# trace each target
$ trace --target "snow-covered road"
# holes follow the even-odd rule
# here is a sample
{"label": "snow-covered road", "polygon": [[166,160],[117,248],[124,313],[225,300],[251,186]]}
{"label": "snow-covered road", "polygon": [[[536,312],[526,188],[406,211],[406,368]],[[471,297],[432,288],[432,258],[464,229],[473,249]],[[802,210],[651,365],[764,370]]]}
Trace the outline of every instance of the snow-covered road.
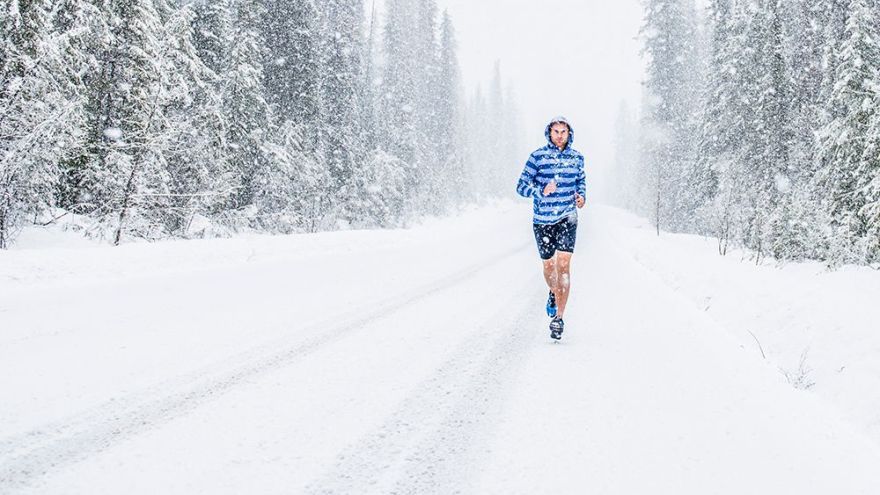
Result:
{"label": "snow-covered road", "polygon": [[880,448],[816,394],[792,388],[778,371],[634,257],[608,210],[592,209],[583,214],[573,269],[573,290],[562,344],[550,343],[543,313],[545,291],[531,237],[528,208],[504,204],[449,220],[437,220],[407,231],[349,232],[276,238],[264,237],[101,248],[10,251],[0,256],[0,493],[525,493],[731,493],[880,493]]}

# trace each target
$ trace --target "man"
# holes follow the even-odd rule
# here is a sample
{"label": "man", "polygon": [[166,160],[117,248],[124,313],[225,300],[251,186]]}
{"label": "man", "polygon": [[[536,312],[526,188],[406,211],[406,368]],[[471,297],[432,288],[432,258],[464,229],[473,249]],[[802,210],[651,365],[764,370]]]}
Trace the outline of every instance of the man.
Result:
{"label": "man", "polygon": [[568,121],[563,116],[552,119],[544,131],[549,144],[532,153],[527,162],[517,185],[517,191],[522,197],[533,198],[534,219],[533,229],[540,257],[543,261],[543,274],[550,291],[546,307],[547,314],[552,318],[550,325],[551,338],[559,341],[564,329],[564,315],[570,291],[570,262],[575,246],[577,226],[577,208],[583,208],[585,199],[584,157],[572,147],[574,131]]}

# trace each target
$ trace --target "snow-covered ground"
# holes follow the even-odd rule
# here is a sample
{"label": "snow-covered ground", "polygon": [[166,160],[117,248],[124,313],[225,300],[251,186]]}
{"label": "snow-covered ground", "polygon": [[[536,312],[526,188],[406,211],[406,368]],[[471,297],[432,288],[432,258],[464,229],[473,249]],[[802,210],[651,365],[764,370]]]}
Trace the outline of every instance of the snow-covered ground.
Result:
{"label": "snow-covered ground", "polygon": [[590,206],[582,213],[566,332],[560,345],[549,342],[543,308],[545,293],[531,233],[528,203],[503,203],[447,219],[426,221],[414,229],[104,246],[95,246],[40,232],[26,232],[18,249],[0,253],[0,493],[686,493],[879,493],[880,485],[880,334],[873,332],[880,317],[880,273],[863,268],[828,272],[819,265],[754,266],[736,256],[718,257],[713,242],[692,236],[654,235],[646,222],[614,209]]}

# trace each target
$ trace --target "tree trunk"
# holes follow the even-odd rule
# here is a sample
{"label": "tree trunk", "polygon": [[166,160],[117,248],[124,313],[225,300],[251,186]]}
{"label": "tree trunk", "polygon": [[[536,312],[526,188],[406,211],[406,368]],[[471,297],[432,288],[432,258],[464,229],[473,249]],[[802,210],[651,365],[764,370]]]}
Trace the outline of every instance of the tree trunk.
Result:
{"label": "tree trunk", "polygon": [[114,245],[118,246],[121,240],[122,232],[126,215],[130,204],[130,199],[133,193],[134,180],[137,172],[137,163],[132,168],[132,169],[124,191],[123,203],[120,211],[117,229],[114,238]]}

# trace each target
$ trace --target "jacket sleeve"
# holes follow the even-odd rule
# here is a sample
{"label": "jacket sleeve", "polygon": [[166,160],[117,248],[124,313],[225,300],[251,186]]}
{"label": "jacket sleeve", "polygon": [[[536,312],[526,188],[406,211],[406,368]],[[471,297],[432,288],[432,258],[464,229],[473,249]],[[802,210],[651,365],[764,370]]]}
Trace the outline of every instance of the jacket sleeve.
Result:
{"label": "jacket sleeve", "polygon": [[586,188],[584,157],[580,156],[578,167],[578,176],[576,180],[576,189],[578,194],[582,197],[586,198]]}
{"label": "jacket sleeve", "polygon": [[534,156],[530,156],[519,179],[516,190],[519,195],[528,198],[541,198],[541,189],[537,187],[534,180],[537,173],[537,165],[534,160]]}

